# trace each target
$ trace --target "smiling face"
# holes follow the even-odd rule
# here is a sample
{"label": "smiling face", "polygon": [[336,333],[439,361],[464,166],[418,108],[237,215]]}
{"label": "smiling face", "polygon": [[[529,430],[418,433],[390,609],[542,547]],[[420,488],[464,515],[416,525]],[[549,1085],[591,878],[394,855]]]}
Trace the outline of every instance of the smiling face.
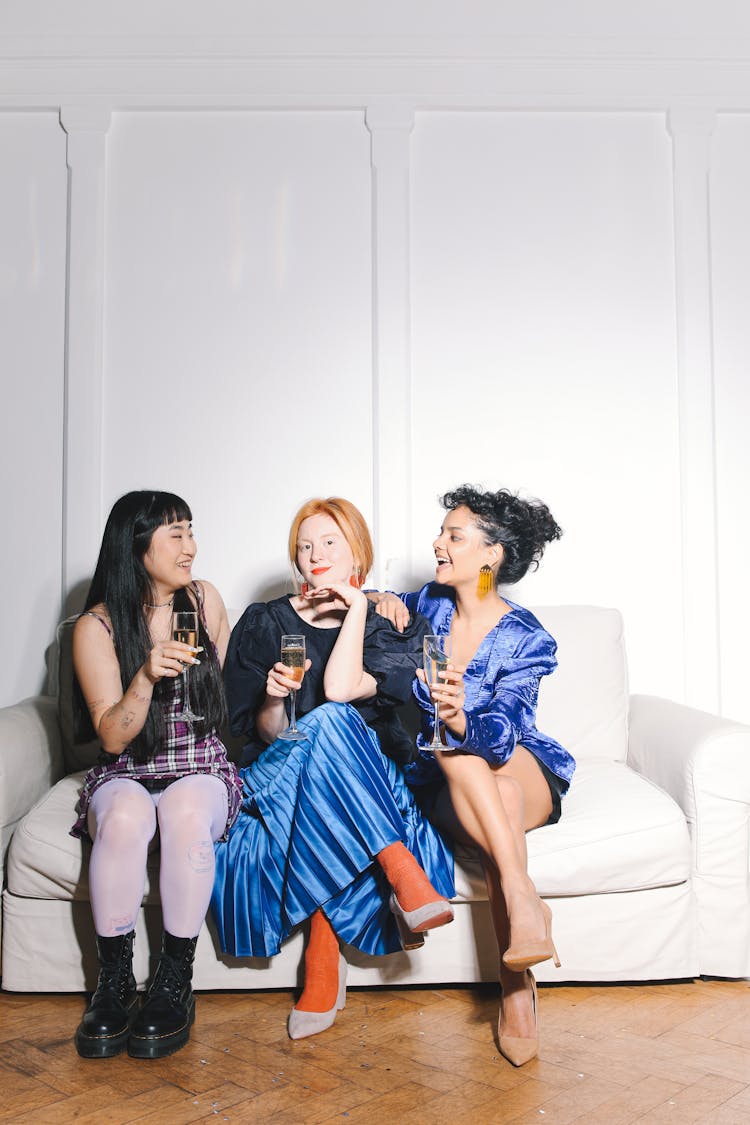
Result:
{"label": "smiling face", "polygon": [[489,565],[495,573],[502,559],[502,546],[498,544],[487,546],[484,534],[476,524],[474,514],[464,505],[448,512],[445,517],[440,534],[433,543],[437,564],[435,581],[452,587],[467,586],[475,589],[480,569],[484,565]]}
{"label": "smiling face", "polygon": [[170,596],[178,589],[188,586],[192,580],[191,568],[197,549],[190,522],[185,520],[163,524],[154,531],[149,547],[144,556],[143,563],[159,601]]}
{"label": "smiling face", "polygon": [[314,588],[326,587],[333,582],[348,582],[355,569],[355,562],[353,552],[342,531],[333,518],[324,514],[314,514],[301,522],[297,539],[296,563],[303,580]]}

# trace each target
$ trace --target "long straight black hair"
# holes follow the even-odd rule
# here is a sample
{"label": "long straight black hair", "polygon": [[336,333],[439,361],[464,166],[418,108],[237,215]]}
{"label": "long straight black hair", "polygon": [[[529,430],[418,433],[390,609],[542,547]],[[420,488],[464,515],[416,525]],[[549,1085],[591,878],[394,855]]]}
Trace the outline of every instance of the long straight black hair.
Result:
{"label": "long straight black hair", "polygon": [[[108,517],[94,574],[85,603],[84,612],[101,603],[105,606],[111,623],[114,645],[120,668],[122,687],[125,692],[153,646],[149,631],[146,605],[156,603],[156,592],[143,562],[155,531],[160,526],[192,519],[192,513],[186,502],[173,493],[143,490],[128,493],[116,501]],[[204,648],[199,657],[201,664],[189,667],[191,703],[204,720],[194,724],[198,735],[222,724],[226,718],[226,707],[221,672],[215,648],[208,636],[201,611],[199,615],[199,644]],[[143,762],[153,755],[163,740],[162,702],[172,691],[170,678],[156,682],[145,725],[129,746],[135,761]],[[77,709],[80,715],[79,732],[82,737],[95,737],[91,722],[76,678]],[[180,588],[174,595],[173,610],[197,609],[198,592]]]}

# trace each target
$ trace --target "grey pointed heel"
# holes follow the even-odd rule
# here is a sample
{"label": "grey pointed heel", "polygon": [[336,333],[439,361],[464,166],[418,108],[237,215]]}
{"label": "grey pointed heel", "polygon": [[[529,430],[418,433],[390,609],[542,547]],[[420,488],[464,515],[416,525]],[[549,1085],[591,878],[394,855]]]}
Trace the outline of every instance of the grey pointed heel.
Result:
{"label": "grey pointed heel", "polygon": [[338,1011],[344,1009],[346,1005],[346,991],[347,963],[343,955],[339,954],[338,983],[338,993],[335,1005],[328,1011],[319,1013],[299,1010],[295,1007],[292,1008],[288,1018],[288,1036],[294,1040],[301,1039],[321,1033],[333,1025]]}
{"label": "grey pointed heel", "polygon": [[392,891],[390,898],[390,908],[395,916],[404,951],[418,948],[423,944],[425,931],[444,925],[452,921],[454,917],[453,907],[450,902],[442,898],[426,904],[412,911],[407,911],[402,908],[395,893]]}

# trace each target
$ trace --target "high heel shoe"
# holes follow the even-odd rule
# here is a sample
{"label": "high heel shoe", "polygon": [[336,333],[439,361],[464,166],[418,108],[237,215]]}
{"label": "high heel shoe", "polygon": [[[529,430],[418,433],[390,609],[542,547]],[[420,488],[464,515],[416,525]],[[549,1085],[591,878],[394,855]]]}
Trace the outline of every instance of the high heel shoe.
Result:
{"label": "high heel shoe", "polygon": [[539,1040],[538,1033],[537,991],[534,977],[530,970],[526,970],[531,981],[532,991],[532,1002],[534,1022],[536,1034],[533,1038],[510,1036],[504,1036],[500,1034],[500,1016],[498,1020],[498,1040],[500,1052],[514,1067],[520,1067],[538,1055]]}
{"label": "high heel shoe", "polygon": [[454,917],[452,905],[445,899],[439,899],[425,904],[411,911],[403,910],[394,890],[390,897],[390,908],[395,917],[402,943],[402,947],[406,950],[417,948],[423,944],[425,931],[451,922]]}
{"label": "high heel shoe", "polygon": [[346,1005],[346,991],[347,963],[344,957],[340,953],[338,972],[338,992],[336,1002],[328,1012],[318,1012],[302,1011],[293,1006],[288,1018],[288,1035],[292,1040],[300,1039],[321,1033],[333,1025],[338,1011],[344,1009]]}
{"label": "high heel shoe", "polygon": [[561,964],[551,934],[552,913],[549,907],[544,901],[540,900],[542,910],[545,917],[545,939],[526,939],[509,948],[503,956],[503,962],[510,971],[520,972],[548,959],[553,958],[555,967],[559,968]]}

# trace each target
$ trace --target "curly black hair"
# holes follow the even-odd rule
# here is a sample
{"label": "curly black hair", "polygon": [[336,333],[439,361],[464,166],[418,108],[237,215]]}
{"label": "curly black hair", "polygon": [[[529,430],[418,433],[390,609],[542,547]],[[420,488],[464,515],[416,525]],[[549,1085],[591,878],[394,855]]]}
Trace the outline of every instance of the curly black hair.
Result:
{"label": "curly black hair", "polygon": [[478,527],[485,535],[487,544],[501,544],[503,548],[503,559],[496,577],[497,582],[510,585],[520,580],[532,566],[536,569],[547,543],[560,538],[563,533],[545,503],[535,499],[525,500],[505,489],[495,492],[478,489],[471,485],[464,484],[446,493],[441,499],[442,506],[448,511],[464,506],[472,512]]}

